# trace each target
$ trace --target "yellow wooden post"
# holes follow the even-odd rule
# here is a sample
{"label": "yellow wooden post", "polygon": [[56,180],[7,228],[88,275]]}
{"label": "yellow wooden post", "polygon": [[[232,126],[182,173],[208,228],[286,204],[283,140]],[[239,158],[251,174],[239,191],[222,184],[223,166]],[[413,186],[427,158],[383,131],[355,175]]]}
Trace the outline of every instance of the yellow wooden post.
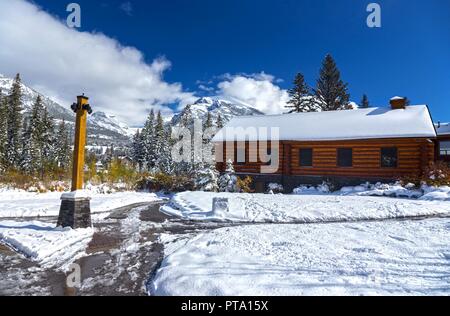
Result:
{"label": "yellow wooden post", "polygon": [[86,138],[87,115],[92,113],[92,109],[88,103],[88,98],[83,95],[77,97],[77,103],[74,103],[71,107],[76,114],[75,138],[74,143],[73,165],[72,178],[72,185],[71,192],[62,194],[61,199],[61,205],[57,225],[62,227],[83,228],[91,227],[90,201],[90,197],[87,193],[83,191],[83,181],[84,165]]}
{"label": "yellow wooden post", "polygon": [[88,111],[86,107],[85,107],[88,103],[88,98],[84,96],[77,96],[76,121],[73,160],[72,183],[72,191],[82,190],[83,188],[84,164],[85,160],[85,150],[86,138],[87,120]]}

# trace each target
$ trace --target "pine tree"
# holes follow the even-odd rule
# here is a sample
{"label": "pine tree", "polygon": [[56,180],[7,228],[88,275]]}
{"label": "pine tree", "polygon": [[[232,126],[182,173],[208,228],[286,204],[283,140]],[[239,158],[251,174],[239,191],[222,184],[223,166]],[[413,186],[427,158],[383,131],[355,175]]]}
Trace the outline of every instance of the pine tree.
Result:
{"label": "pine tree", "polygon": [[226,168],[224,173],[220,176],[218,184],[219,186],[219,191],[222,192],[237,192],[240,190],[239,189],[237,185],[237,177],[236,177],[234,168],[233,163],[230,159],[226,163]]}
{"label": "pine tree", "polygon": [[146,122],[141,134],[142,139],[143,153],[143,165],[146,170],[151,170],[155,165],[156,160],[155,151],[154,136],[155,114],[153,108],[149,114]]}
{"label": "pine tree", "polygon": [[290,109],[289,113],[312,112],[317,111],[317,105],[313,101],[310,91],[310,89],[306,83],[302,74],[298,73],[294,80],[294,87],[288,91],[290,99],[286,108]]}
{"label": "pine tree", "polygon": [[23,124],[21,140],[22,144],[21,155],[19,165],[19,169],[23,172],[27,174],[34,174],[35,168],[33,157],[32,158],[33,145],[31,141],[31,129],[26,120],[25,119]]}
{"label": "pine tree", "polygon": [[44,172],[52,169],[56,165],[55,152],[55,142],[56,138],[54,125],[53,118],[50,116],[46,107],[44,107],[43,112],[41,129],[42,131],[42,137],[41,142],[42,140],[41,159],[41,177],[44,177]]}
{"label": "pine tree", "polygon": [[169,131],[169,130],[164,129],[160,151],[158,162],[158,166],[159,170],[167,174],[172,174],[174,173],[174,169],[175,167],[172,159],[172,155],[171,151],[173,142],[171,139],[171,135]]}
{"label": "pine tree", "polygon": [[181,116],[181,125],[184,127],[189,127],[191,126],[193,122],[192,120],[191,105],[187,105],[184,109]]}
{"label": "pine tree", "polygon": [[138,130],[134,136],[133,138],[131,155],[133,161],[138,167],[139,172],[143,171],[144,162],[144,158],[143,141],[142,135]]}
{"label": "pine tree", "polygon": [[215,167],[213,165],[205,164],[204,167],[199,170],[196,177],[195,184],[196,190],[208,192],[217,192],[219,189],[218,180],[219,174]]}
{"label": "pine tree", "polygon": [[203,125],[203,129],[205,130],[213,127],[212,117],[211,112],[209,112],[208,110],[206,119]]}
{"label": "pine tree", "polygon": [[2,95],[1,90],[0,93],[0,171],[4,171],[6,168],[6,151],[7,131],[7,98]]}
{"label": "pine tree", "polygon": [[360,108],[369,108],[370,104],[369,106],[369,101],[367,96],[365,93],[362,98],[361,105],[360,103]]}
{"label": "pine tree", "polygon": [[17,168],[19,165],[21,154],[21,139],[22,117],[21,110],[22,112],[22,100],[21,81],[20,76],[21,75],[17,74],[14,80],[8,100],[7,113],[7,128],[6,151],[6,162],[7,166],[13,168]]}
{"label": "pine tree", "polygon": [[324,60],[320,72],[320,76],[317,82],[317,86],[314,91],[317,99],[323,111],[329,111],[345,109],[349,102],[350,96],[348,93],[348,84],[343,82],[340,76],[340,73],[332,56],[328,54]]}
{"label": "pine tree", "polygon": [[216,121],[216,126],[218,129],[222,129],[224,126],[223,120],[220,114],[219,114]]}
{"label": "pine tree", "polygon": [[43,122],[44,108],[41,97],[38,96],[33,104],[30,118],[28,136],[29,134],[29,147],[30,155],[31,159],[30,172],[35,172],[41,170],[42,164],[42,151],[44,147],[44,141],[43,137],[44,129]]}
{"label": "pine tree", "polygon": [[156,121],[154,132],[155,151],[157,156],[160,152],[162,143],[165,141],[164,137],[165,135],[164,124],[162,116],[160,111],[158,111]]}
{"label": "pine tree", "polygon": [[66,126],[65,120],[62,120],[58,127],[56,143],[57,144],[55,149],[56,157],[56,164],[58,168],[64,169],[68,169],[70,164],[71,158],[71,152],[69,134],[68,130]]}

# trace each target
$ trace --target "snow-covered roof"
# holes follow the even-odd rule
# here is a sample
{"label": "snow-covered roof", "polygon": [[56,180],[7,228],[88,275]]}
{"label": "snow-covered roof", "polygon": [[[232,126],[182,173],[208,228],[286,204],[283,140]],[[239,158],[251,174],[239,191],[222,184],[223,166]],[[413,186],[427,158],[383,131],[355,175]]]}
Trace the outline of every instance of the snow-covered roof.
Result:
{"label": "snow-covered roof", "polygon": [[436,132],[437,130],[437,135],[450,135],[450,123],[438,123],[440,124],[435,124]]}
{"label": "snow-covered roof", "polygon": [[390,100],[392,101],[403,100],[406,98],[404,97],[396,96],[394,98],[393,96]]}
{"label": "snow-covered roof", "polygon": [[[352,110],[273,115],[234,117],[212,140],[216,142],[227,141],[254,141],[277,140],[271,133],[270,128],[279,128],[279,140],[306,141],[346,140],[361,139],[389,138],[426,137],[435,138],[436,133],[427,105],[417,105],[395,110],[383,107]],[[269,128],[266,136],[262,133],[248,133],[252,128],[256,130]]]}

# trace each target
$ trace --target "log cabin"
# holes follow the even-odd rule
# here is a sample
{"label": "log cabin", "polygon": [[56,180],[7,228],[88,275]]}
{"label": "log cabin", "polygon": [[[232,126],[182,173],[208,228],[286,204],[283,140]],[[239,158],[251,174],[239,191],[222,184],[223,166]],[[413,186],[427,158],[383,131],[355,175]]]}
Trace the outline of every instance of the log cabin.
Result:
{"label": "log cabin", "polygon": [[338,111],[235,117],[212,139],[215,145],[217,167],[220,172],[224,171],[227,161],[232,160],[237,175],[241,177],[249,176],[253,179],[254,189],[258,192],[265,191],[269,183],[281,183],[287,192],[302,184],[319,184],[325,181],[332,181],[336,186],[357,185],[365,182],[390,181],[406,176],[419,176],[435,160],[437,135],[428,107],[424,105],[407,106],[405,98],[396,97],[391,99],[389,107],[383,107]]}

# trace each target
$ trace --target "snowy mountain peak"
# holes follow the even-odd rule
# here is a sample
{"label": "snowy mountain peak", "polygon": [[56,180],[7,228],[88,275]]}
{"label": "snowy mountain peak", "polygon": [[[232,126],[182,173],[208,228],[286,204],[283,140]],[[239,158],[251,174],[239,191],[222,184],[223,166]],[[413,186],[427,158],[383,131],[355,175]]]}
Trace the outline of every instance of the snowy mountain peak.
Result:
{"label": "snowy mountain peak", "polygon": [[228,122],[233,117],[237,116],[258,115],[264,114],[247,104],[239,100],[221,97],[220,95],[216,97],[205,97],[201,98],[192,104],[188,105],[182,112],[177,114],[173,117],[171,122],[173,126],[179,125],[183,116],[188,115],[192,121],[197,120],[205,121],[209,112],[214,122],[216,121],[219,115],[220,115],[224,123]]}
{"label": "snowy mountain peak", "polygon": [[134,135],[134,131],[128,127],[125,123],[120,122],[114,115],[110,115],[100,111],[94,113],[89,117],[89,121],[96,125],[111,131],[113,131],[123,135],[130,136],[130,137]]}
{"label": "snowy mountain peak", "polygon": [[210,97],[204,97],[200,98],[195,102],[193,103],[196,104],[213,104],[214,100]]}
{"label": "snowy mountain peak", "polygon": [[[88,122],[89,143],[94,144],[120,144],[129,142],[129,139],[133,132],[127,125],[121,122],[115,117],[102,112],[98,112],[90,116]],[[47,96],[42,94],[22,83],[21,86],[23,107],[25,116],[29,114],[34,103],[39,94],[42,98],[43,103],[56,121],[64,119],[68,124],[74,124],[75,116],[73,112],[69,110],[69,106],[62,106]],[[14,79],[6,77],[0,74],[0,90],[3,95],[5,95],[9,93],[14,81]]]}

